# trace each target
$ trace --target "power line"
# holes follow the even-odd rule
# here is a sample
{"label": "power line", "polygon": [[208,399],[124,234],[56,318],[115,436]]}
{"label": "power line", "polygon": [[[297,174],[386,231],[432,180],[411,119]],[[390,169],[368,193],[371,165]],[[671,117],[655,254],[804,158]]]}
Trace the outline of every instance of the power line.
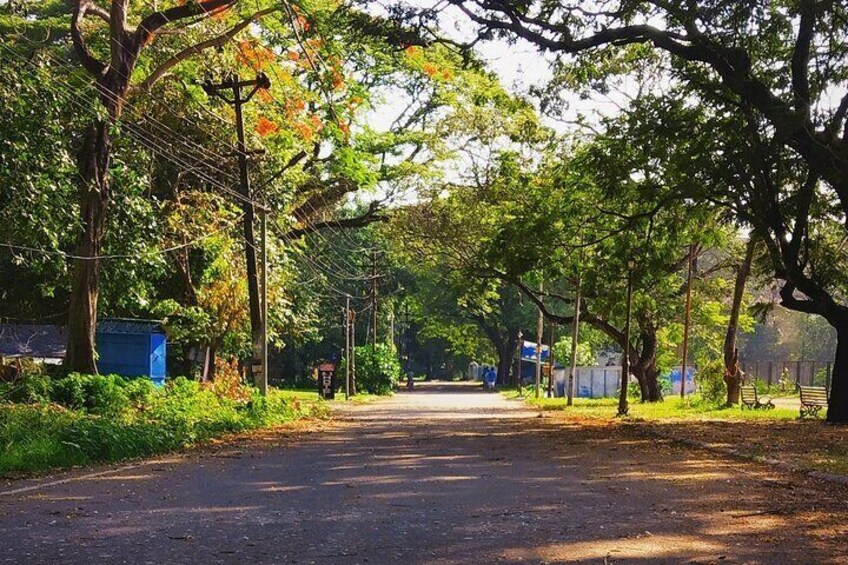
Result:
{"label": "power line", "polygon": [[[120,125],[133,135],[137,141],[149,149],[153,149],[159,152],[162,157],[186,168],[213,186],[219,188],[228,194],[242,201],[246,201],[259,207],[264,207],[264,205],[244,196],[238,192],[228,187],[200,170],[189,162],[178,158],[170,149],[177,146],[161,137],[154,137],[128,122],[122,121]],[[54,84],[53,92],[58,94],[84,112],[89,112],[93,109],[88,107],[77,99],[75,87],[55,78],[50,78]],[[12,51],[14,55],[26,64],[31,66],[37,70],[41,70],[38,66]],[[223,159],[223,156],[210,155],[218,159]],[[5,61],[11,61],[6,57],[0,55]],[[162,147],[163,143],[169,146],[168,148]],[[0,43],[0,47],[9,48]],[[214,170],[223,173],[219,168]],[[45,84],[46,89],[51,87]]]}
{"label": "power line", "polygon": [[[160,152],[173,162],[184,167],[189,170],[196,170],[196,165],[179,158],[162,146],[163,143],[174,149],[174,144],[160,138],[151,137],[139,128],[127,122],[122,122],[122,127],[126,128],[131,137],[145,147]],[[54,92],[65,98],[78,107],[86,111],[91,110],[76,99],[75,87],[57,79],[53,78]],[[53,250],[47,250],[24,246],[16,246],[12,244],[5,244],[6,247],[35,252],[43,252],[61,255],[68,258],[83,258]],[[360,278],[346,277],[326,266],[318,264],[317,271],[339,278],[350,280],[366,280]],[[211,184],[218,187],[231,194],[234,192],[230,189],[208,176],[198,173],[198,176],[203,177]],[[106,259],[128,257],[135,257],[136,255],[115,254],[92,257],[85,257],[85,259]],[[336,248],[321,234],[316,231],[313,235],[323,241],[331,251]],[[179,135],[167,126],[153,119],[147,120],[162,129]],[[13,53],[19,59],[39,70],[37,66],[7,47],[7,50]],[[318,261],[306,260],[314,270]],[[159,252],[165,253],[188,245],[183,245]],[[314,213],[319,213],[310,202],[306,202]],[[111,92],[106,92],[105,96],[112,96],[115,101],[118,98]],[[209,154],[214,157],[216,156],[201,146],[201,151]],[[353,266],[343,258],[341,259],[349,266]],[[236,197],[242,199],[242,195],[235,193]],[[59,66],[70,68],[60,62]],[[337,288],[333,287],[334,291],[341,293]],[[335,229],[329,228],[331,232],[336,233]],[[186,143],[186,146],[191,147],[192,143]],[[131,108],[130,104],[125,104]]]}
{"label": "power line", "polygon": [[152,251],[148,251],[132,254],[111,254],[91,256],[82,256],[68,253],[58,250],[54,250],[22,245],[0,242],[0,246],[12,250],[23,251],[58,256],[66,259],[79,260],[99,260],[130,259],[147,256],[164,255],[182,249],[195,246],[200,243],[232,228],[240,221],[243,216],[235,219],[226,226],[205,234],[188,242]]}

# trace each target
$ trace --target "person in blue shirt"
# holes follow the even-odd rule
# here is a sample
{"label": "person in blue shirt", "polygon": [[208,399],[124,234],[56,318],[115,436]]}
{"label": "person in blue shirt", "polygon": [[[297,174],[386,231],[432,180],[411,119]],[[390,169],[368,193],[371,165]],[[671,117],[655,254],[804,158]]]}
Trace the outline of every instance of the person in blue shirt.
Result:
{"label": "person in blue shirt", "polygon": [[487,390],[494,390],[497,375],[493,367],[489,366],[485,370],[483,375],[485,384]]}

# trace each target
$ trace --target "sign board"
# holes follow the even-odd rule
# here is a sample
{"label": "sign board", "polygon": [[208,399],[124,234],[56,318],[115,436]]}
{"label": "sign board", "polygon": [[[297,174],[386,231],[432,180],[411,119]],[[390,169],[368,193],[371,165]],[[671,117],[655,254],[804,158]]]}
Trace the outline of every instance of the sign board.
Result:
{"label": "sign board", "polygon": [[[530,361],[535,362],[536,358],[536,342],[522,341],[521,354],[522,361]],[[546,345],[542,345],[541,352],[541,359],[543,363],[548,361],[549,354],[549,347]]]}
{"label": "sign board", "polygon": [[331,400],[336,397],[336,366],[331,363],[323,363],[318,366],[318,395],[322,398]]}

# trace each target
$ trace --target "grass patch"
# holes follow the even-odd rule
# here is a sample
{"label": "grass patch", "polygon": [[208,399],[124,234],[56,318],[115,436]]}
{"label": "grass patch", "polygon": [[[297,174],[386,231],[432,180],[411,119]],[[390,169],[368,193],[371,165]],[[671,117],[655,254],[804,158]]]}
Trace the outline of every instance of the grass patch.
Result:
{"label": "grass patch", "polygon": [[[317,388],[296,388],[282,389],[278,391],[281,396],[286,399],[297,399],[302,402],[324,402],[320,397]],[[343,390],[336,392],[335,397],[330,403],[339,403],[350,402],[358,404],[365,404],[387,396],[388,395],[378,395],[365,392],[360,392],[346,400],[345,399]]]}
{"label": "grass patch", "polygon": [[308,402],[321,401],[316,385],[316,388],[302,388],[278,389],[277,392],[282,398],[289,400],[297,399],[303,402]]}
{"label": "grass patch", "polygon": [[[772,410],[743,410],[739,407],[720,407],[703,401],[695,395],[684,401],[678,397],[670,398],[658,403],[643,403],[639,401],[630,401],[628,418],[653,421],[725,420],[729,421],[750,420],[794,420],[798,418],[798,410],[778,407]],[[545,411],[562,411],[567,414],[572,414],[576,417],[609,419],[616,417],[618,402],[617,398],[588,399],[584,398],[575,398],[573,407],[567,407],[565,398],[534,398],[532,389],[525,392],[520,398],[517,390],[506,390],[501,393],[508,399],[521,399],[531,407]]]}
{"label": "grass patch", "polygon": [[[173,451],[227,434],[268,427],[307,417],[324,415],[326,408],[316,394],[308,399],[299,392],[270,390],[267,397],[262,397],[254,388],[242,387],[236,396],[227,396],[193,381],[177,378],[161,390],[139,380],[123,383],[115,378],[81,376],[75,381],[58,381],[50,400],[27,403],[7,402],[0,404],[0,477],[19,477],[52,469],[116,461]],[[101,383],[108,379],[108,388],[94,398],[89,391],[91,383]]]}

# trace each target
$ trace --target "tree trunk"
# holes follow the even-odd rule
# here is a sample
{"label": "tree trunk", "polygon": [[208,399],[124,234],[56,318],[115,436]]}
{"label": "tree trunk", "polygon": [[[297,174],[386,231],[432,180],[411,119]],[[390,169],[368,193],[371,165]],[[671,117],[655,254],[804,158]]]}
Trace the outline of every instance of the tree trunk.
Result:
{"label": "tree trunk", "polygon": [[740,369],[738,351],[736,344],[737,338],[738,324],[745,288],[751,269],[756,242],[752,234],[747,244],[745,257],[742,263],[738,268],[735,281],[733,300],[723,348],[725,369],[724,378],[727,388],[727,405],[737,405],[740,400],[742,373]]}
{"label": "tree trunk", "polygon": [[848,319],[836,326],[837,334],[837,346],[833,371],[831,376],[830,393],[827,416],[827,422],[848,424]]}
{"label": "tree trunk", "polygon": [[658,380],[658,369],[656,365],[657,353],[657,341],[656,328],[651,320],[640,320],[640,334],[642,345],[641,351],[635,355],[635,348],[631,348],[631,372],[638,381],[643,402],[659,402],[663,400],[663,396]]}
{"label": "tree trunk", "polygon": [[96,373],[95,333],[96,329],[100,262],[96,257],[100,255],[104,236],[106,215],[110,198],[110,189],[107,175],[110,162],[111,142],[108,122],[96,121],[88,127],[80,153],[78,166],[82,182],[80,189],[80,211],[83,227],[76,249],[76,256],[69,304],[68,337],[65,365],[69,370],[86,373]]}
{"label": "tree trunk", "polygon": [[641,396],[643,402],[659,402],[664,400],[658,379],[658,370],[655,363],[655,358],[648,360],[639,360],[635,364],[631,364],[631,372],[639,383]]}
{"label": "tree trunk", "polygon": [[508,340],[504,347],[498,348],[497,384],[502,385],[507,385],[511,367],[513,366],[518,344],[517,340]]}

